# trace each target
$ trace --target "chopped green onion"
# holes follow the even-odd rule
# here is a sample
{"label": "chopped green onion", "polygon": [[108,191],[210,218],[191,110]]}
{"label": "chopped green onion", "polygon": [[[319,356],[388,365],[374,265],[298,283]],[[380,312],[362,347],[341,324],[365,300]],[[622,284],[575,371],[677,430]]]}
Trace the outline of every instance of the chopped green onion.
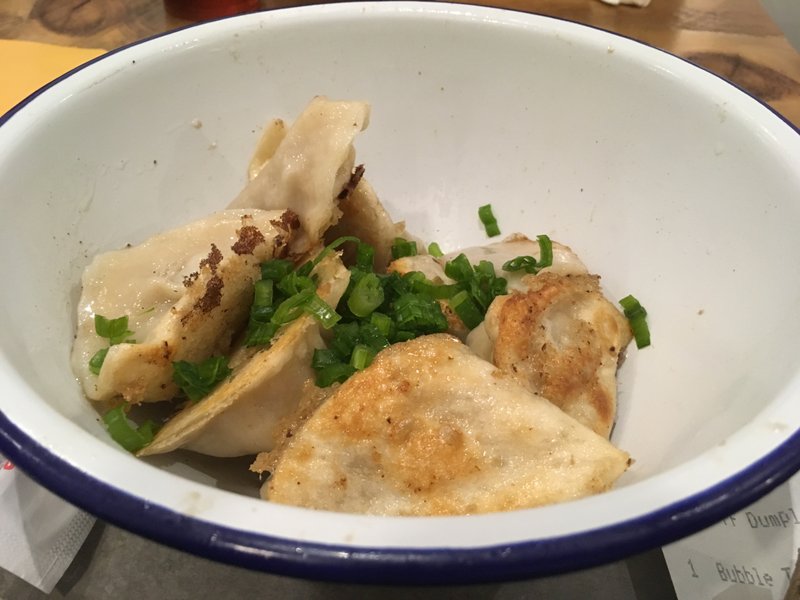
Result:
{"label": "chopped green onion", "polygon": [[528,273],[532,274],[536,274],[542,269],[552,266],[553,262],[553,258],[552,243],[549,236],[543,234],[537,236],[540,252],[540,257],[538,261],[533,256],[519,256],[503,264],[503,270],[509,272],[524,270]]}
{"label": "chopped green onion", "polygon": [[337,382],[341,383],[348,379],[351,375],[355,373],[355,369],[350,364],[342,363],[336,363],[324,367],[316,371],[316,376],[315,381],[317,386],[322,388],[327,387]]}
{"label": "chopped green onion", "polygon": [[483,315],[467,291],[461,291],[452,297],[449,301],[450,306],[468,329],[473,329],[483,321]]}
{"label": "chopped green onion", "polygon": [[325,329],[329,329],[335,325],[342,317],[328,304],[314,292],[302,305],[302,310],[307,313],[313,316]]}
{"label": "chopped green onion", "polygon": [[98,336],[108,338],[110,345],[115,345],[124,342],[133,332],[128,329],[128,315],[113,319],[109,319],[99,314],[95,314],[94,319],[95,330]]}
{"label": "chopped green onion", "polygon": [[529,273],[535,273],[537,269],[537,262],[535,258],[531,256],[519,256],[504,263],[502,267],[503,271],[512,272],[524,270]]}
{"label": "chopped green onion", "polygon": [[100,349],[93,355],[89,361],[89,366],[90,372],[95,375],[99,375],[100,371],[105,359],[107,353],[110,347],[106,347]]}
{"label": "chopped green onion", "polygon": [[417,255],[417,247],[415,241],[409,241],[402,238],[395,238],[391,250],[392,257],[394,260],[404,257]]}
{"label": "chopped green onion", "polygon": [[262,279],[266,280],[279,281],[293,271],[293,264],[291,261],[283,259],[271,259],[260,264]]}
{"label": "chopped green onion", "polygon": [[362,370],[370,365],[376,353],[369,347],[363,344],[357,344],[354,349],[351,356],[350,365],[357,370]]}
{"label": "chopped green onion", "polygon": [[325,367],[342,362],[338,354],[334,350],[318,348],[314,350],[311,365],[313,369],[318,370]]}
{"label": "chopped green onion", "polygon": [[274,296],[274,281],[270,280],[261,280],[254,283],[254,292],[253,307],[272,307]]}
{"label": "chopped green onion", "polygon": [[465,254],[461,253],[456,257],[445,264],[445,274],[456,282],[466,282],[473,278],[474,274],[474,270]]}
{"label": "chopped green onion", "polygon": [[329,346],[342,357],[349,357],[353,349],[358,342],[359,336],[359,326],[357,322],[340,323],[335,326],[333,330],[333,337],[330,342]]}
{"label": "chopped green onion", "polygon": [[374,259],[375,251],[374,247],[368,244],[360,242],[357,246],[356,253],[356,265],[358,268],[371,273],[374,269]]}
{"label": "chopped green onion", "polygon": [[385,296],[378,276],[373,273],[369,273],[360,278],[351,291],[347,300],[347,305],[350,310],[355,316],[363,318],[368,316],[383,303]]}
{"label": "chopped green onion", "polygon": [[245,347],[252,347],[266,345],[270,343],[280,326],[274,323],[270,322],[265,323],[261,322],[251,321],[248,327],[244,342]]}
{"label": "chopped green onion", "polygon": [[303,312],[304,306],[312,296],[317,294],[313,288],[307,288],[281,302],[276,309],[270,321],[280,326],[286,324],[298,318]]}
{"label": "chopped green onion", "polygon": [[634,296],[629,295],[619,301],[628,320],[638,348],[643,348],[649,346],[651,342],[649,328],[646,320],[647,312],[644,308]]}
{"label": "chopped green onion", "polygon": [[372,312],[370,316],[370,324],[376,327],[381,334],[388,339],[391,334],[393,323],[392,319],[388,315],[378,312]]}
{"label": "chopped green onion", "polygon": [[407,293],[400,296],[394,303],[395,312],[394,317],[398,330],[411,330],[423,334],[442,332],[447,331],[447,321],[441,310],[440,304],[427,295]]}
{"label": "chopped green onion", "polygon": [[429,294],[435,299],[448,299],[464,289],[462,284],[441,284],[439,285],[432,285]]}
{"label": "chopped green onion", "polygon": [[312,267],[316,266],[328,253],[349,241],[360,244],[360,239],[354,236],[341,236],[329,244],[316,256],[312,262]]}
{"label": "chopped green onion", "polygon": [[501,234],[498,224],[493,214],[491,204],[487,204],[478,208],[478,213],[480,220],[484,226],[486,233],[489,237],[494,237]]}
{"label": "chopped green onion", "polygon": [[540,258],[538,262],[538,268],[541,269],[552,266],[553,261],[552,243],[548,235],[542,234],[537,236],[540,250]]}
{"label": "chopped green onion", "polygon": [[298,274],[298,271],[294,271],[283,278],[276,284],[278,289],[288,296],[292,296],[309,289],[315,290],[316,286],[314,282],[309,276]]}
{"label": "chopped green onion", "polygon": [[138,427],[134,427],[128,420],[121,405],[105,413],[102,418],[112,439],[129,452],[134,453],[139,451],[151,442],[154,436],[155,425],[150,420]]}
{"label": "chopped green onion", "polygon": [[445,255],[444,254],[441,249],[438,243],[434,242],[428,245],[428,253],[435,258],[439,258]]}
{"label": "chopped green onion", "polygon": [[415,332],[403,330],[398,330],[393,338],[395,343],[399,342],[408,341],[416,338],[417,336]]}
{"label": "chopped green onion", "polygon": [[215,356],[198,363],[183,361],[173,361],[173,380],[184,392],[190,400],[197,402],[211,392],[217,384],[229,376],[232,372],[228,365],[228,359],[223,356]]}

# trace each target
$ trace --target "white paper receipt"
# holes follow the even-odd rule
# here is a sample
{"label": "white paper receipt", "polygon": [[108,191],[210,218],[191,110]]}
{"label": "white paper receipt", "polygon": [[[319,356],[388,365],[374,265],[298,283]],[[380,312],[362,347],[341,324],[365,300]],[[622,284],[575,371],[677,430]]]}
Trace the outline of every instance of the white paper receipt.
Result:
{"label": "white paper receipt", "polygon": [[664,554],[678,598],[685,600],[701,598],[712,600],[763,600],[784,598],[794,569],[800,537],[800,477],[795,477],[749,507],[728,517],[721,522],[699,533],[663,548]]}

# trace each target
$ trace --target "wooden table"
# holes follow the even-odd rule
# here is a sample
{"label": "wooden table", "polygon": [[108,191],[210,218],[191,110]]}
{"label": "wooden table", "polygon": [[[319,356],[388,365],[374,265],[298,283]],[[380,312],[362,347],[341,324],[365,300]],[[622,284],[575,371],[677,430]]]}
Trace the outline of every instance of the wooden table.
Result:
{"label": "wooden table", "polygon": [[[800,127],[800,55],[788,42],[757,0],[652,0],[650,7],[610,6],[596,0],[473,0],[473,2],[550,15],[596,26],[626,35],[679,55],[733,81],[773,107]],[[1,0],[0,5],[0,38],[30,40],[65,45],[111,49],[156,33],[167,31],[188,23],[165,14],[162,0]],[[303,4],[302,0],[260,0],[264,10]]]}

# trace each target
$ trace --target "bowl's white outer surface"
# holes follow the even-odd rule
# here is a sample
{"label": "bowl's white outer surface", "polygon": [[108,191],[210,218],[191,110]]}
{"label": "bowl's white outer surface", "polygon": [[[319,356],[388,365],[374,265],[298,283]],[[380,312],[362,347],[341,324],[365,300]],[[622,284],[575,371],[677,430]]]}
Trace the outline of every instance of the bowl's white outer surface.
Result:
{"label": "bowl's white outer surface", "polygon": [[[800,135],[769,109],[728,83],[673,56],[598,30],[535,15],[456,5],[397,2],[317,6],[249,15],[186,29],[109,54],[35,95],[6,116],[0,128],[0,279],[0,448],[45,485],[109,520],[178,547],[239,564],[310,577],[396,581],[471,581],[556,572],[609,560],[686,535],[741,507],[792,474],[800,464],[798,389],[800,318]],[[631,348],[621,373],[619,417],[613,440],[637,460],[615,489],[604,495],[534,510],[456,518],[381,518],[308,511],[225,492],[181,464],[161,470],[128,455],[109,440],[74,380],[68,362],[80,272],[93,255],[222,208],[237,193],[262,123],[277,115],[291,120],[314,94],[369,100],[373,107],[372,126],[357,140],[358,160],[394,218],[405,218],[414,232],[448,250],[484,241],[476,207],[491,201],[503,232],[546,233],[577,251],[614,299],[633,292],[649,310],[654,346],[641,352]]]}

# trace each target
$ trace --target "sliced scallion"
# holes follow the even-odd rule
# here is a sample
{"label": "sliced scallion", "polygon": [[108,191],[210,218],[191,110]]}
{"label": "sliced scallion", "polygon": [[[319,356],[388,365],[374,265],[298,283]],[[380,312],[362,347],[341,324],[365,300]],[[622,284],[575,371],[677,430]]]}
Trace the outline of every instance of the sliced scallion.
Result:
{"label": "sliced scallion", "polygon": [[646,320],[647,312],[644,308],[634,296],[629,295],[618,301],[623,308],[624,313],[629,322],[637,347],[642,348],[649,346],[651,342],[649,327]]}
{"label": "sliced scallion", "polygon": [[379,280],[378,276],[373,273],[367,273],[359,279],[351,291],[347,300],[347,306],[354,315],[361,318],[367,317],[383,303],[384,299],[384,291]]}
{"label": "sliced scallion", "polygon": [[417,249],[416,242],[406,240],[402,238],[395,238],[391,248],[391,253],[394,260],[409,256],[413,256],[417,255]]}
{"label": "sliced scallion", "polygon": [[112,439],[126,450],[132,453],[138,452],[153,440],[155,426],[150,420],[138,427],[134,427],[128,419],[122,406],[118,406],[105,413],[102,418]]}
{"label": "sliced scallion", "polygon": [[314,292],[308,298],[302,305],[302,310],[311,315],[321,324],[324,329],[329,329],[335,325],[342,317],[328,304]]}
{"label": "sliced scallion", "polygon": [[89,371],[95,375],[99,375],[101,369],[107,354],[109,347],[104,347],[99,350],[93,355],[89,361]]}
{"label": "sliced scallion", "polygon": [[450,306],[468,329],[473,329],[483,321],[483,314],[467,291],[461,291],[452,297],[449,301]]}
{"label": "sliced scallion", "polygon": [[228,359],[223,356],[215,356],[197,363],[185,361],[173,361],[173,380],[183,391],[190,400],[197,402],[209,394],[216,386],[220,382],[229,376],[232,372],[228,365]]}
{"label": "sliced scallion", "polygon": [[485,229],[487,236],[494,237],[501,234],[498,224],[493,214],[491,204],[488,204],[483,206],[479,207],[478,212],[479,218]]}
{"label": "sliced scallion", "polygon": [[362,370],[371,364],[372,361],[375,356],[375,352],[368,346],[364,344],[357,344],[354,349],[351,356],[350,365],[357,370]]}
{"label": "sliced scallion", "polygon": [[444,254],[441,249],[438,243],[434,242],[428,245],[428,253],[435,258],[441,258]]}

